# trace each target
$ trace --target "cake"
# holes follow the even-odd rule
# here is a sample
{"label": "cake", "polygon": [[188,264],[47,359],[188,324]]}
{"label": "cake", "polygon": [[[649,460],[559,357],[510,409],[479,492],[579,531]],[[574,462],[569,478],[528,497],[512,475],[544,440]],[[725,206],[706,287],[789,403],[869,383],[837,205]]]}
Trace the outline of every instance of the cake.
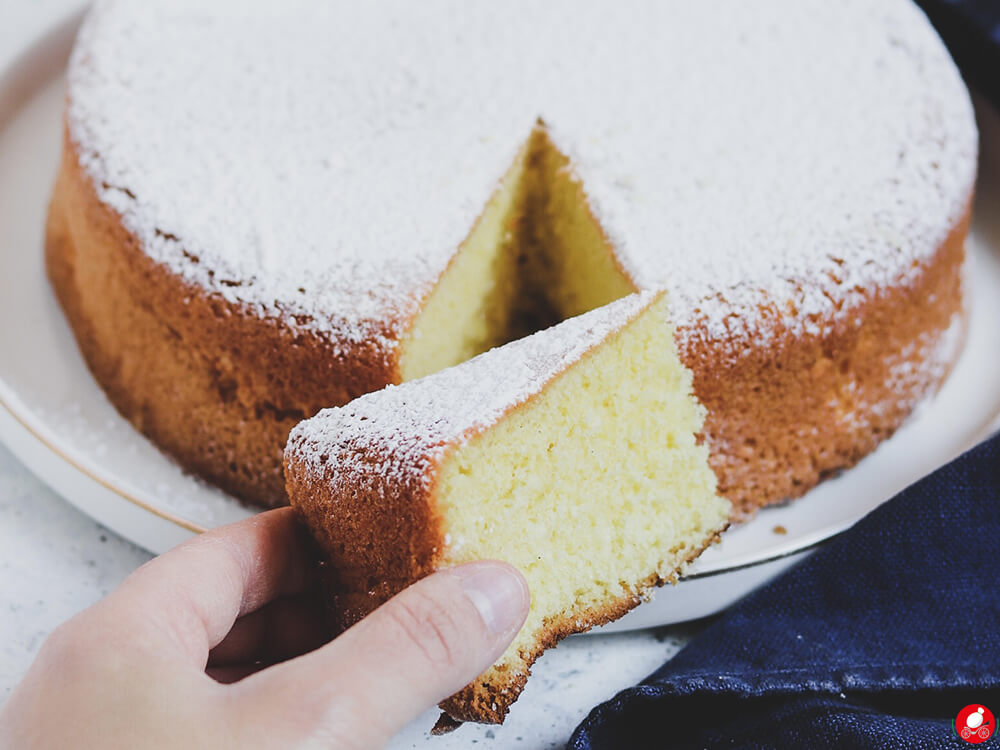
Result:
{"label": "cake", "polygon": [[959,353],[964,333],[962,272],[978,138],[968,93],[944,47],[921,12],[907,0],[758,0],[467,3],[460,0],[271,3],[260,0],[107,0],[90,9],[70,61],[63,159],[51,202],[46,244],[49,275],[87,363],[117,409],[185,468],[260,506],[284,504],[282,452],[290,428],[321,409],[452,366],[476,354],[641,290],[665,287],[678,353],[707,412],[701,434],[719,485],[740,519],[769,503],[796,496],[867,454],[940,385]]}
{"label": "cake", "polygon": [[674,579],[682,565],[706,547],[727,524],[731,504],[718,496],[705,445],[697,443],[705,412],[693,397],[691,373],[678,359],[664,293],[646,292],[629,296],[426,377],[368,394],[342,407],[325,410],[292,430],[285,456],[289,498],[307,522],[329,564],[332,611],[340,628],[349,626],[408,585],[435,570],[481,559],[504,559],[526,576],[532,600],[526,624],[498,662],[441,707],[458,721],[500,722],[522,689],[530,667],[541,651],[562,637],[623,615],[654,585]]}

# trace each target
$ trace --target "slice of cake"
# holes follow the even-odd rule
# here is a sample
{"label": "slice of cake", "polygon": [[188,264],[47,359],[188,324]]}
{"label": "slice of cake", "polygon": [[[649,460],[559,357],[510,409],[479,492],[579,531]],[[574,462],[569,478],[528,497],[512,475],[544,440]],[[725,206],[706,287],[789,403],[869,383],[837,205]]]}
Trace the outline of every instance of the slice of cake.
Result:
{"label": "slice of cake", "polygon": [[364,396],[340,408],[326,410],[293,429],[285,454],[288,493],[330,561],[333,608],[341,626],[346,628],[412,582],[438,569],[481,559],[503,559],[521,569],[532,594],[531,611],[519,635],[496,664],[441,706],[453,719],[500,723],[524,686],[531,665],[542,651],[563,637],[618,618],[641,601],[651,587],[675,579],[680,569],[714,540],[727,523],[731,504],[718,496],[706,449],[696,441],[705,412],[692,395],[692,376],[678,358],[663,292],[633,295],[427,377]]}

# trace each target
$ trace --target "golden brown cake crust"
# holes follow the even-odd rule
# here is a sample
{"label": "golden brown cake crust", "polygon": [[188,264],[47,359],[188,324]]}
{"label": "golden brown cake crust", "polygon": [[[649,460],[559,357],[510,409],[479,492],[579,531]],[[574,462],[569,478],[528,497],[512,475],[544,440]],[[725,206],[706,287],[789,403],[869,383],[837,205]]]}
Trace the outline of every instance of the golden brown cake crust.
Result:
{"label": "golden brown cake crust", "polygon": [[[68,137],[47,227],[47,271],[88,364],[118,410],[186,468],[252,503],[266,507],[287,503],[281,467],[282,450],[292,425],[326,407],[335,406],[400,379],[395,355],[372,343],[333,342],[308,329],[292,330],[279,319],[267,318],[188,282],[148,258],[113,210],[99,200]],[[768,345],[748,346],[738,357],[731,356],[725,343],[708,339],[692,322],[678,321],[681,358],[694,373],[695,394],[709,411],[704,431],[721,493],[732,501],[738,519],[765,505],[801,495],[827,475],[854,464],[896,430],[920,400],[941,386],[960,350],[963,303],[962,276],[968,211],[936,253],[904,284],[874,292],[865,289],[866,302],[842,317],[823,336],[798,333],[775,324]]]}
{"label": "golden brown cake crust", "polygon": [[936,391],[948,375],[964,344],[966,324],[963,288],[965,251],[972,197],[969,208],[930,261],[920,267],[911,282],[875,292],[864,289],[865,302],[837,320],[826,335],[799,335],[776,324],[769,345],[748,347],[737,357],[719,356],[718,347],[695,331],[681,337],[681,358],[693,372],[695,393],[708,412],[703,432],[721,493],[733,503],[735,520],[746,518],[762,506],[800,496],[835,471],[850,467],[893,433],[921,400]]}
{"label": "golden brown cake crust", "polygon": [[90,369],[117,409],[139,429],[185,468],[249,502],[265,507],[287,504],[282,469],[282,452],[290,427],[325,407],[339,405],[397,379],[397,367],[390,354],[373,343],[354,344],[344,356],[345,342],[332,342],[306,329],[293,331],[282,321],[262,317],[182,279],[148,257],[114,211],[98,199],[94,186],[82,168],[73,144],[68,137],[49,212],[46,237],[46,260],[49,277]]}

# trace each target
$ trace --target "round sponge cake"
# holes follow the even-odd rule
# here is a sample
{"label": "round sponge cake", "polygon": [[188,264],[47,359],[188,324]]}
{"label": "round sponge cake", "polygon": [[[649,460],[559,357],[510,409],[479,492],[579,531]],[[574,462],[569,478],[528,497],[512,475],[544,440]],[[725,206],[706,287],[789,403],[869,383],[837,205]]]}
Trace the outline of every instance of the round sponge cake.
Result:
{"label": "round sponge cake", "polygon": [[643,289],[665,286],[680,356],[708,413],[702,435],[721,489],[741,516],[764,504],[796,495],[870,451],[943,381],[963,340],[962,265],[977,153],[977,133],[968,93],[928,20],[907,0],[759,0],[475,3],[452,0],[371,3],[155,0],[139,3],[108,0],[93,7],[70,63],[64,156],[50,211],[47,246],[49,274],[92,371],[120,411],[184,466],[255,504],[283,504],[282,449],[291,426],[327,406],[458,363],[488,348]]}

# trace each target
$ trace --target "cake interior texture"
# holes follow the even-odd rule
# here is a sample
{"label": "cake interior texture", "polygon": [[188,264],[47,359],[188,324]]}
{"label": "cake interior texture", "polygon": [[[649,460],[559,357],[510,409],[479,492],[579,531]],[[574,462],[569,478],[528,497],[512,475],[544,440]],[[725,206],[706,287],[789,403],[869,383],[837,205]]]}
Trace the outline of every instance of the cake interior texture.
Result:
{"label": "cake interior texture", "polygon": [[573,174],[569,161],[552,143],[543,124],[539,122],[451,263],[425,300],[401,346],[399,372],[405,382],[459,363],[491,348],[519,338],[637,291],[636,287],[615,261],[612,249],[588,207],[583,185]]}
{"label": "cake interior texture", "polygon": [[717,497],[715,478],[708,466],[707,449],[695,442],[704,414],[691,395],[691,376],[676,356],[664,310],[656,305],[556,379],[533,400],[453,452],[443,461],[437,481],[436,505],[448,535],[441,566],[449,566],[481,559],[504,559],[520,569],[529,583],[533,603],[525,626],[494,669],[508,679],[486,677],[484,684],[519,682],[540,650],[562,635],[617,617],[637,602],[649,586],[673,579],[682,563],[696,556],[728,517],[729,503]]}
{"label": "cake interior texture", "polygon": [[[335,615],[345,628],[416,579],[438,569],[482,559],[503,559],[520,569],[528,581],[533,603],[526,623],[500,661],[442,706],[454,719],[499,722],[522,689],[530,666],[542,651],[566,635],[615,619],[640,602],[651,587],[675,579],[680,569],[710,543],[729,521],[730,502],[718,496],[707,448],[697,440],[705,413],[692,394],[692,376],[677,354],[663,294],[627,298],[584,316],[612,318],[631,303],[630,317],[584,345],[580,357],[560,365],[560,347],[579,346],[579,335],[591,336],[579,317],[424,379],[368,395],[341,409],[328,410],[294,430],[286,454],[289,495],[330,560]],[[545,370],[540,383],[509,404],[488,387],[455,393],[455,385],[478,383],[494,368],[515,368],[528,347],[525,372]],[[458,398],[462,414],[492,414],[500,397],[501,409],[484,423],[454,428],[447,438],[424,435]]]}

